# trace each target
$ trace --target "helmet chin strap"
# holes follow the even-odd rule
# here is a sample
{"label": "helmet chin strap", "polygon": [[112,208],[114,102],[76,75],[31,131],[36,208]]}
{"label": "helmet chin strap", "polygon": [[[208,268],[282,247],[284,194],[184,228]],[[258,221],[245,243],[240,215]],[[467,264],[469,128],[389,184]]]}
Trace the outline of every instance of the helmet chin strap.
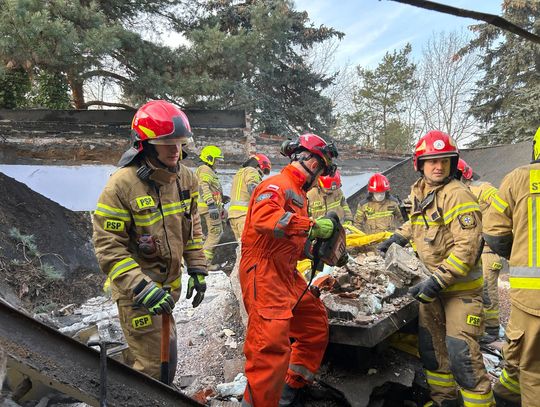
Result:
{"label": "helmet chin strap", "polygon": [[[317,177],[323,170],[321,167],[318,171],[314,172],[308,168],[304,161],[306,161],[306,158],[302,158],[298,160],[300,164],[309,175],[310,176],[306,178],[306,182],[303,184],[302,189],[306,192],[313,187],[314,182],[316,181]],[[311,157],[307,158],[310,159]]]}

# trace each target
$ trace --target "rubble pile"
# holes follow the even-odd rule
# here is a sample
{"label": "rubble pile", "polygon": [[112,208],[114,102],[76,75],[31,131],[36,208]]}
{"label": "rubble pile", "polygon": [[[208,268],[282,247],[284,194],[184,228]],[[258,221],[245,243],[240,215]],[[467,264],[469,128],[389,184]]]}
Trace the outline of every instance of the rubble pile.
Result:
{"label": "rubble pile", "polygon": [[343,267],[334,269],[332,277],[327,280],[322,288],[329,287],[329,291],[323,291],[321,298],[328,311],[331,322],[337,320],[341,323],[364,326],[368,326],[387,317],[414,300],[406,295],[408,287],[417,283],[427,277],[429,273],[416,257],[400,246],[393,244],[388,251],[385,259],[373,252],[361,253],[352,259]]}

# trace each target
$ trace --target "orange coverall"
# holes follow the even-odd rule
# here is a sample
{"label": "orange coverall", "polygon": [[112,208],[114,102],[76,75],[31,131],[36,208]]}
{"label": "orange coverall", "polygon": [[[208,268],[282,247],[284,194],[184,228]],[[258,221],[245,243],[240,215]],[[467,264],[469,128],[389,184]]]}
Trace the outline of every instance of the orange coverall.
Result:
{"label": "orange coverall", "polygon": [[[308,217],[308,203],[302,187],[306,180],[305,175],[293,166],[288,164],[280,173],[265,180],[255,189],[250,200],[242,241],[242,254],[239,270],[243,299],[249,317],[244,348],[246,359],[245,371],[248,381],[242,406],[269,407],[277,406],[285,383],[294,388],[299,388],[310,382],[319,368],[328,342],[328,319],[325,307],[320,300],[307,291],[293,311],[295,305],[307,285],[296,269],[296,262],[304,257],[304,247],[312,221]],[[296,341],[291,345],[290,338]]]}

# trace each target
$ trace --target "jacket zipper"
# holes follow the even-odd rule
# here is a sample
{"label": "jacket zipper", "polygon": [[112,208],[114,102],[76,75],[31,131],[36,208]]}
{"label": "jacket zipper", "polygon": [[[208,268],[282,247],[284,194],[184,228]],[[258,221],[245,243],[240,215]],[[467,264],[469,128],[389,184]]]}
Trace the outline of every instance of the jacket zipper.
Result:
{"label": "jacket zipper", "polygon": [[169,258],[167,271],[169,272],[171,270],[172,260],[172,254],[171,247],[169,242],[167,230],[165,226],[165,218],[162,206],[161,190],[160,188],[156,186],[156,190],[158,194],[159,200],[159,209],[162,217],[162,221],[164,232],[165,238],[169,252]]}

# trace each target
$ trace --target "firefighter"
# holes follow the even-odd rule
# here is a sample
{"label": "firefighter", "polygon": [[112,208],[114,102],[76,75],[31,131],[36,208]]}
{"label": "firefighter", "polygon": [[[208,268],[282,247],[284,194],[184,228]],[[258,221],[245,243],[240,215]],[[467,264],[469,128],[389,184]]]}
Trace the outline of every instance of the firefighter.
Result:
{"label": "firefighter", "polygon": [[[306,282],[296,270],[296,262],[304,256],[304,246],[308,239],[330,238],[334,232],[334,224],[329,218],[309,219],[305,192],[317,184],[319,175],[334,175],[335,168],[331,160],[337,156],[337,149],[315,134],[304,134],[294,141],[288,140],[283,143],[281,153],[292,160],[279,174],[262,181],[254,191],[250,200],[242,242],[242,253],[239,270],[244,303],[249,316],[244,351],[246,358],[245,371],[248,381],[242,405],[246,406],[269,407],[294,405],[300,389],[312,380],[319,367],[328,342],[328,320],[325,308],[321,301],[308,290]],[[291,346],[290,337],[295,340]]]}
{"label": "firefighter", "polygon": [[413,158],[414,167],[422,176],[411,188],[410,198],[412,203],[410,219],[399,228],[393,236],[378,247],[385,252],[393,241],[403,246],[410,240],[414,243],[419,257],[432,274],[429,278],[410,288],[409,292],[419,301],[419,351],[431,392],[430,406],[458,406],[458,387],[465,407],[494,405],[493,395],[478,342],[483,332],[482,275],[478,262],[482,248],[481,225],[481,212],[474,196],[466,186],[454,178],[459,156],[457,147],[453,139],[443,132],[435,130],[429,132],[418,141]]}
{"label": "firefighter", "polygon": [[223,233],[223,221],[225,217],[222,186],[215,170],[218,161],[223,161],[224,157],[221,151],[217,146],[210,145],[203,148],[199,156],[200,164],[195,173],[199,182],[199,195],[198,204],[202,222],[207,231],[207,235],[203,247],[203,251],[210,269],[216,268],[212,263],[216,245],[218,244]]}
{"label": "firefighter", "polygon": [[325,215],[331,211],[335,212],[343,224],[352,224],[352,214],[341,188],[342,186],[340,172],[338,170],[333,176],[323,176],[319,177],[318,186],[311,189],[307,194],[309,204],[308,211],[310,216],[314,218],[318,218]]}
{"label": "firefighter", "polygon": [[368,197],[359,203],[354,220],[354,225],[366,234],[370,234],[387,231],[393,231],[404,221],[401,212],[398,200],[389,194],[390,188],[390,184],[386,176],[377,172],[369,179],[368,186]]}
{"label": "firefighter", "polygon": [[259,153],[254,155],[244,162],[239,170],[235,175],[232,182],[231,193],[231,201],[228,213],[228,218],[232,229],[236,239],[240,241],[244,226],[248,207],[249,200],[256,186],[261,182],[264,175],[268,175],[271,170],[271,162],[267,156]]}
{"label": "firefighter", "polygon": [[486,215],[483,229],[485,241],[493,251],[501,256],[509,259],[510,269],[509,274],[511,307],[509,320],[506,330],[507,343],[503,346],[504,366],[499,379],[494,388],[497,406],[519,406],[530,407],[539,405],[540,385],[540,291],[539,220],[537,207],[540,200],[540,127],[534,136],[533,147],[533,155],[531,164],[517,168],[504,177],[497,194],[493,198]]}
{"label": "firefighter", "polygon": [[[485,244],[481,258],[484,282],[483,291],[483,298],[485,321],[485,332],[480,341],[488,343],[495,341],[499,336],[499,308],[498,279],[502,266],[501,258],[496,254]],[[497,188],[488,182],[482,182],[477,180],[473,180],[473,170],[461,157],[458,162],[458,176],[464,184],[468,186],[471,191],[478,201],[483,217],[485,216],[488,208],[494,196],[497,192]]]}
{"label": "firefighter", "polygon": [[[111,176],[99,198],[93,217],[93,242],[101,270],[108,275],[113,300],[117,304],[120,322],[129,347],[128,362],[137,370],[159,379],[160,375],[160,359],[161,315],[171,313],[180,296],[182,261],[186,265],[189,276],[187,299],[196,291],[192,306],[197,307],[203,299],[205,291],[206,262],[202,249],[202,231],[197,207],[198,187],[196,176],[178,161],[187,156],[182,148],[191,136],[191,129],[186,115],[172,104],[161,99],[144,104],[135,114],[131,128],[132,147],[124,153],[118,164],[120,168]],[[171,324],[169,376],[171,383],[176,370],[177,351],[176,346],[176,325],[171,314]]]}

